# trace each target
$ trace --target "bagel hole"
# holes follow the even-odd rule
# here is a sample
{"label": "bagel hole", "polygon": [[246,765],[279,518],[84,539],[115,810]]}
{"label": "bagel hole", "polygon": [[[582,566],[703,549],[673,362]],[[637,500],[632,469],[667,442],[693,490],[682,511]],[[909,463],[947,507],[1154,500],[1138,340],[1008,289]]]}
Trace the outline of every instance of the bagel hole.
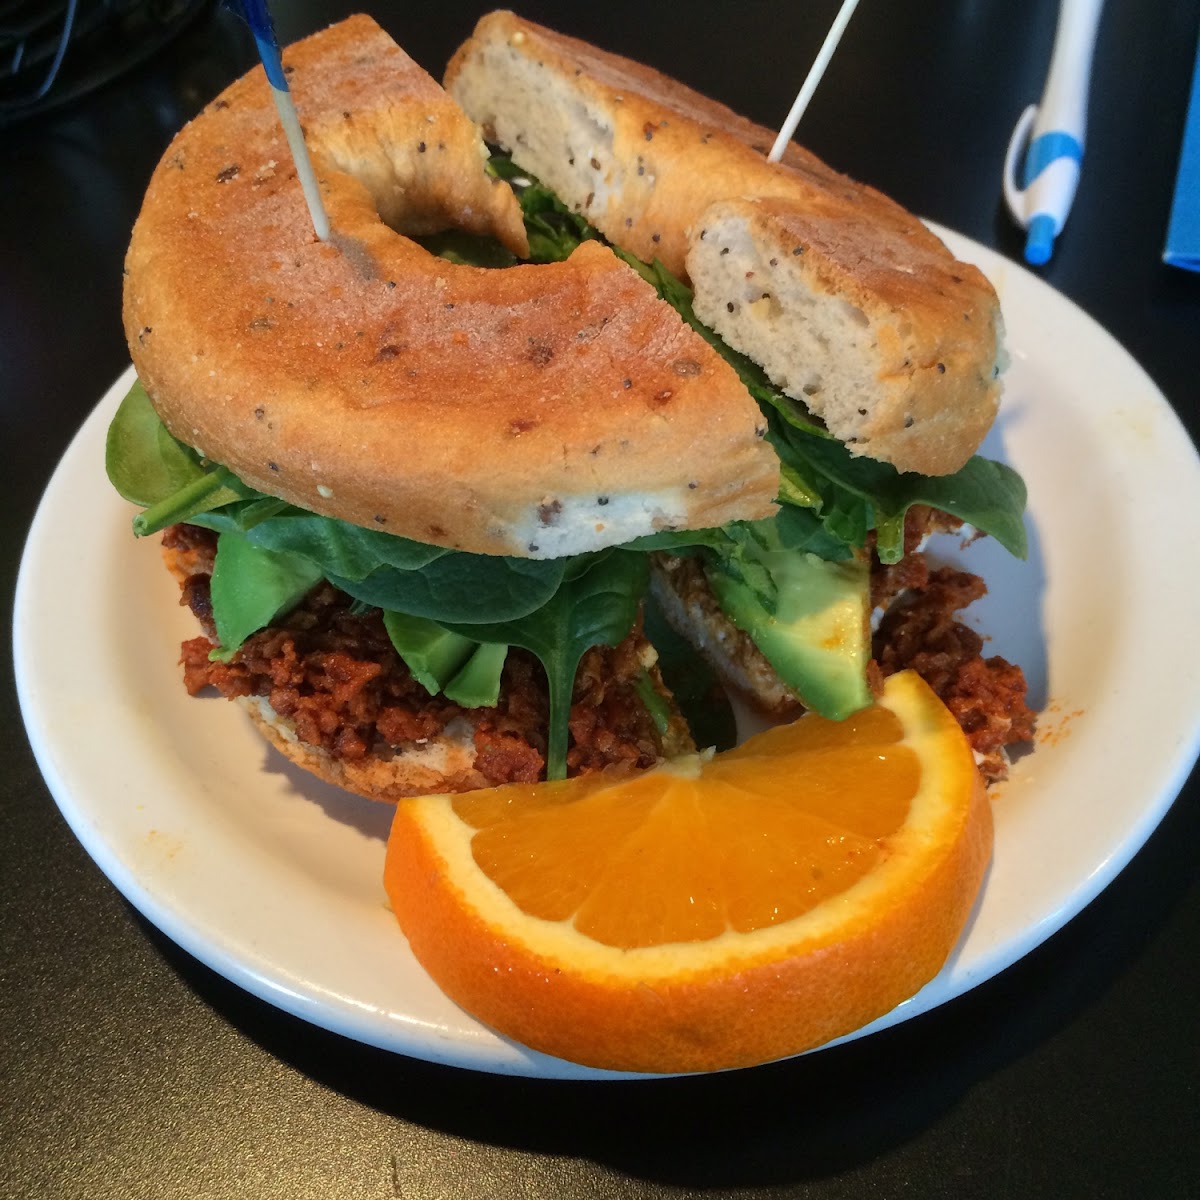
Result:
{"label": "bagel hole", "polygon": [[432,254],[455,264],[497,269],[513,266],[519,261],[515,255],[493,238],[457,229],[449,229],[438,233],[416,236],[397,230]]}

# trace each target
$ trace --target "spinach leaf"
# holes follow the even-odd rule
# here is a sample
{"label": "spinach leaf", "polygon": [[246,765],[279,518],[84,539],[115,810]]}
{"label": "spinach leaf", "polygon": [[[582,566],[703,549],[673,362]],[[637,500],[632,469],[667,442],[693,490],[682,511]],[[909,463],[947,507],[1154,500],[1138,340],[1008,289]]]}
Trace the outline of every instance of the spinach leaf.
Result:
{"label": "spinach leaf", "polygon": [[197,454],[172,437],[163,426],[140,381],[136,381],[122,401],[108,429],[106,437],[106,469],[111,483],[122,497],[144,508],[152,505],[193,483],[206,473]]}
{"label": "spinach leaf", "polygon": [[569,715],[576,672],[583,654],[595,645],[615,646],[626,636],[633,623],[648,580],[648,562],[644,554],[620,550],[600,558],[586,573],[566,582],[538,612],[519,620],[465,625],[443,622],[451,631],[480,640],[521,646],[537,656],[546,670],[550,704],[547,761],[547,779],[565,779]]}
{"label": "spinach leaf", "polygon": [[816,512],[807,507],[797,507],[785,504],[774,518],[775,526],[781,545],[787,549],[813,554],[830,561],[842,561],[852,556],[851,544],[831,533]]}
{"label": "spinach leaf", "polygon": [[288,510],[290,506],[283,500],[265,496],[251,496],[243,500],[234,501],[214,509],[195,513],[187,518],[188,523],[211,529],[218,533],[226,532],[247,533],[268,519]]}
{"label": "spinach leaf", "polygon": [[478,643],[469,638],[449,632],[436,622],[396,612],[385,611],[382,618],[392,644],[409,669],[414,678],[432,695],[438,694],[442,688],[465,664]]}
{"label": "spinach leaf", "polygon": [[[147,508],[132,521],[136,536],[147,536],[174,524],[190,521],[197,523],[196,518],[244,500],[265,501],[276,508],[283,503],[264,496],[243,483],[224,467],[210,466],[202,474],[180,489]],[[228,527],[241,529],[240,525],[230,519]],[[223,528],[222,522],[213,523],[213,528]]]}
{"label": "spinach leaf", "polygon": [[892,511],[897,512],[913,504],[923,504],[951,514],[994,538],[1017,558],[1024,559],[1027,554],[1027,541],[1023,515],[1027,497],[1027,489],[1020,475],[1005,464],[975,455],[960,471],[952,475],[932,477],[896,474],[889,478],[887,494]]}
{"label": "spinach leaf", "polygon": [[140,381],[136,381],[123,400],[107,431],[105,463],[108,478],[120,495],[147,510],[134,518],[134,533],[141,537],[201,513],[256,494],[223,468],[210,463],[169,433],[153,408]]}
{"label": "spinach leaf", "polygon": [[651,717],[660,736],[665,735],[670,727],[671,709],[664,697],[658,691],[648,671],[643,668],[639,673],[635,682],[635,689],[644,706]]}
{"label": "spinach leaf", "polygon": [[394,612],[384,612],[383,618],[390,640],[416,680],[432,695],[442,692],[451,700],[466,707],[494,707],[498,701],[502,670],[508,649],[506,645],[480,643],[450,631],[435,622]]}
{"label": "spinach leaf", "polygon": [[[448,624],[480,625],[523,618],[537,612],[553,597],[563,583],[571,559],[533,560],[497,557],[453,552],[435,559],[419,570],[403,570],[383,564],[361,579],[351,579],[327,571],[329,581],[354,598],[372,606],[422,617]],[[470,634],[476,640],[504,640]]]}
{"label": "spinach leaf", "polygon": [[489,164],[489,171],[510,183],[521,207],[530,249],[530,261],[537,263],[564,261],[583,241],[604,239],[581,215],[570,211],[552,191],[520,169],[507,156],[493,155]]}
{"label": "spinach leaf", "polygon": [[274,516],[269,522],[255,525],[250,534],[251,540],[264,548],[302,554],[321,565],[326,572],[359,581],[381,566],[390,566],[402,571],[419,570],[437,559],[455,553],[447,549],[410,540],[378,530],[370,530],[333,518],[319,516],[300,509],[293,508]]}
{"label": "spinach leaf", "polygon": [[726,552],[717,556],[722,570],[749,589],[767,614],[774,615],[779,599],[779,586],[768,565],[768,558],[783,549],[773,520],[741,524],[729,529],[736,536]]}
{"label": "spinach leaf", "polygon": [[712,668],[689,641],[673,629],[652,594],[647,597],[644,608],[644,626],[646,637],[657,650],[659,671],[685,719],[698,748],[724,750],[734,747],[737,740],[736,721],[729,698]]}
{"label": "spinach leaf", "polygon": [[212,655],[227,661],[250,635],[270,624],[275,617],[293,608],[321,578],[321,571],[308,560],[298,555],[264,550],[253,545],[242,534],[227,532],[219,535],[211,586],[213,613],[220,645]]}
{"label": "spinach leaf", "polygon": [[718,549],[729,544],[730,536],[727,528],[664,531],[639,537],[626,544],[626,548],[645,552],[662,551],[680,553],[692,548],[703,547]]}
{"label": "spinach leaf", "polygon": [[463,667],[447,682],[443,690],[447,698],[466,708],[495,707],[498,702],[503,670],[509,647],[499,643],[484,643],[478,645]]}
{"label": "spinach leaf", "polygon": [[474,235],[461,230],[449,230],[440,233],[414,238],[416,242],[429,252],[454,264],[490,268],[501,268],[515,265],[518,261],[515,255],[492,237],[484,235]]}
{"label": "spinach leaf", "polygon": [[805,476],[791,464],[781,459],[780,470],[780,490],[777,498],[783,505],[808,509],[818,509],[822,503],[820,493]]}
{"label": "spinach leaf", "polygon": [[854,456],[838,441],[808,438],[788,428],[779,439],[779,448],[807,479],[815,481],[822,498],[821,515],[829,532],[860,547],[870,527],[877,530],[877,551],[882,562],[896,562],[903,554],[903,524],[905,512],[914,504],[927,505],[957,517],[997,539],[1015,557],[1024,558],[1028,550],[1023,519],[1026,488],[1019,475],[1005,464],[975,456],[953,475],[930,477],[898,471],[889,464]]}

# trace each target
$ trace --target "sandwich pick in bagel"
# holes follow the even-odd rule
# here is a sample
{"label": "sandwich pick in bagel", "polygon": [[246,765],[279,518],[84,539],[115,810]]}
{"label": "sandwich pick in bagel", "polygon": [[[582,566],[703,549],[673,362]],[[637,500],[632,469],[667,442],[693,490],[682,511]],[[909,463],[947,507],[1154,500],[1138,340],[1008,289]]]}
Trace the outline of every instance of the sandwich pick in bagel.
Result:
{"label": "sandwich pick in bagel", "polygon": [[[925,529],[965,522],[1023,554],[1023,486],[1008,468],[971,456],[995,414],[1001,326],[992,289],[907,213],[796,149],[776,167],[757,148],[766,132],[647,70],[501,13],[486,18],[449,68],[449,96],[368,17],[353,17],[288,49],[284,58],[333,233],[317,242],[261,70],[238,80],[177,136],[154,174],[126,256],[125,326],[139,381],[110,427],[107,469],[116,488],[141,507],[136,533],[164,532],[165,555],[206,635],[184,645],[185,682],[239,699],[284,754],[333,782],[377,799],[565,775],[620,762],[647,765],[692,744],[641,624],[651,573],[662,608],[757,705],[781,714],[809,706],[837,718],[869,703],[880,670],[907,665],[893,646],[872,645],[871,610],[899,593],[939,598],[907,607],[934,621],[979,592],[911,568],[913,543]],[[1001,773],[1004,743],[1029,735],[1020,671],[967,649],[941,683],[984,714],[978,752]]]}

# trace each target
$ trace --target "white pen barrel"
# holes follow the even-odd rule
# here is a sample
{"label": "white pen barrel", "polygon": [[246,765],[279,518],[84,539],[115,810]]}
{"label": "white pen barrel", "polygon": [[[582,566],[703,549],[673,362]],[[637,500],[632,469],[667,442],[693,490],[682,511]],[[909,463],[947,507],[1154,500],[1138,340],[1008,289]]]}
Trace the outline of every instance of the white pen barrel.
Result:
{"label": "white pen barrel", "polygon": [[1086,130],[1087,100],[1093,54],[1103,0],[1062,0],[1049,72],[1033,131],[1034,138],[1047,131],[1063,131],[1073,135],[1082,143]]}

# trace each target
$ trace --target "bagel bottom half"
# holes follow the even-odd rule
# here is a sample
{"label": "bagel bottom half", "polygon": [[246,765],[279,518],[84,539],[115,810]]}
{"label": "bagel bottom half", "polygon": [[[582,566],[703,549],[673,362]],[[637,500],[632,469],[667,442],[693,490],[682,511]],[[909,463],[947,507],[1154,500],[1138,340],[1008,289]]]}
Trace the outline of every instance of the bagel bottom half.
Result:
{"label": "bagel bottom half", "polygon": [[489,780],[475,767],[476,753],[471,722],[466,718],[420,745],[414,743],[401,747],[390,747],[385,755],[376,751],[360,761],[337,758],[330,751],[300,740],[295,723],[276,712],[264,696],[245,696],[235,700],[255,725],[259,733],[290,762],[332,785],[372,799],[393,802],[407,796],[471,790],[489,786]]}

